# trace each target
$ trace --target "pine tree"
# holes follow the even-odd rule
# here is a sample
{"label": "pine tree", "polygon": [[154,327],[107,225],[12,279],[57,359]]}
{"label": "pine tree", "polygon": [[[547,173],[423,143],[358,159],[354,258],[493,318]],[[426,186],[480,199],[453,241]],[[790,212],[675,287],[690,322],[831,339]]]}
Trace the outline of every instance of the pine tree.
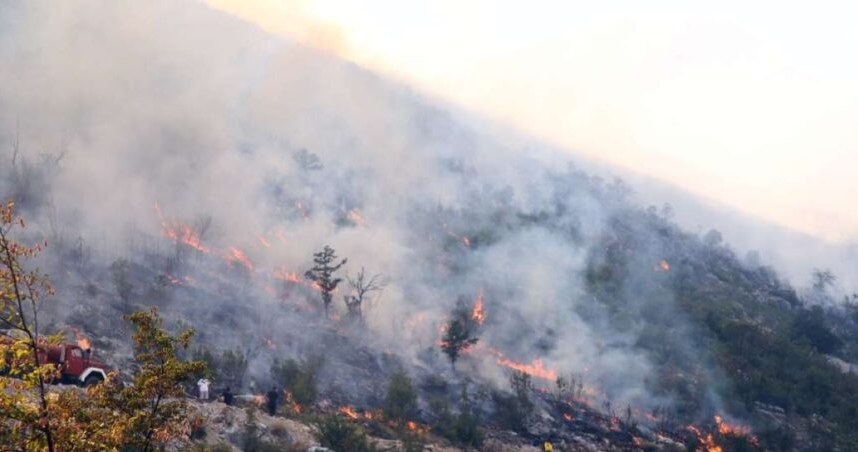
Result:
{"label": "pine tree", "polygon": [[321,293],[325,315],[328,316],[329,308],[333,298],[332,295],[343,278],[336,278],[332,275],[343,266],[348,260],[343,258],[339,263],[335,264],[337,257],[334,249],[326,244],[321,252],[314,253],[314,259],[315,266],[311,269],[305,272],[305,277],[315,282]]}
{"label": "pine tree", "polygon": [[444,335],[440,346],[442,350],[449,358],[453,367],[462,351],[478,342],[478,337],[476,337],[476,325],[471,317],[470,312],[462,303],[459,303],[453,312],[446,326]]}

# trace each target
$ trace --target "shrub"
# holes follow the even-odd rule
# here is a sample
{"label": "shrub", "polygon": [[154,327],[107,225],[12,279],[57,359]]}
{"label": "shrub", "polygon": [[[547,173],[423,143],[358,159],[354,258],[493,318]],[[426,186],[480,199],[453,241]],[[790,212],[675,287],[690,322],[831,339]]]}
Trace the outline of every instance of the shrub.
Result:
{"label": "shrub", "polygon": [[417,410],[417,394],[408,375],[401,370],[392,376],[390,380],[384,405],[384,413],[387,418],[392,419],[407,419]]}
{"label": "shrub", "polygon": [[321,359],[312,359],[299,363],[291,358],[284,361],[275,360],[271,370],[271,377],[276,383],[290,392],[294,401],[302,405],[309,405],[315,402],[318,395],[317,388],[317,374],[322,364]]}
{"label": "shrub", "polygon": [[319,425],[319,440],[322,446],[336,450],[338,452],[373,452],[378,451],[376,447],[370,443],[366,435],[358,426],[354,425],[335,415],[323,419]]}

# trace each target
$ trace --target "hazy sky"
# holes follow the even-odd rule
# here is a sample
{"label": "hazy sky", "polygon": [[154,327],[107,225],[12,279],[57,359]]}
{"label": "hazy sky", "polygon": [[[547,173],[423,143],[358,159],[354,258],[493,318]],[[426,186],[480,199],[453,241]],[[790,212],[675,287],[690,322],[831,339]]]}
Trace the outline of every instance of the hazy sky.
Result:
{"label": "hazy sky", "polygon": [[858,176],[858,57],[858,4],[852,2],[724,1],[625,1],[382,0],[206,0],[210,4],[255,23],[272,32],[288,35],[467,107],[512,124],[539,137],[573,150],[677,184],[691,191],[792,228],[834,241],[858,240]]}

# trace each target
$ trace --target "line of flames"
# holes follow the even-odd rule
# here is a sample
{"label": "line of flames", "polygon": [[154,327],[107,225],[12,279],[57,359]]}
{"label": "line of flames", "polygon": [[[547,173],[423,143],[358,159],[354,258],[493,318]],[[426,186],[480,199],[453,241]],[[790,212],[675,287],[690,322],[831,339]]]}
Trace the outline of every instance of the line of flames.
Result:
{"label": "line of flames", "polygon": [[[730,424],[719,415],[714,415],[715,431],[722,437],[748,437],[749,441],[758,446],[758,440],[751,433],[750,428],[746,426]],[[707,452],[723,452],[723,447],[719,445],[715,435],[712,431],[704,433],[701,429],[693,425],[690,425],[685,428],[694,434],[700,444],[700,450]]]}
{"label": "line of flames", "polygon": [[[345,405],[338,408],[338,413],[350,419],[355,420],[384,421],[384,414],[379,410],[358,411],[353,407],[349,405]],[[403,425],[405,428],[415,433],[424,434],[429,432],[429,427],[413,421],[406,421]],[[389,420],[386,422],[390,425],[395,426],[396,422]]]}

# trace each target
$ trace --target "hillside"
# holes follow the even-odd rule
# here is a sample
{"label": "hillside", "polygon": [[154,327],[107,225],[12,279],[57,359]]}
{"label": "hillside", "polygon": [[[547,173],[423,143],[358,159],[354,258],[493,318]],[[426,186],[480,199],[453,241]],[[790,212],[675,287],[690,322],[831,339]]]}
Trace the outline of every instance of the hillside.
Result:
{"label": "hillside", "polygon": [[[37,265],[52,278],[57,293],[41,313],[44,332],[70,333],[74,328],[92,341],[96,355],[133,374],[131,331],[121,316],[156,305],[171,332],[190,326],[197,332],[188,358],[206,361],[217,392],[226,387],[252,398],[274,385],[292,400],[279,413],[310,426],[336,417],[362,425],[374,437],[393,439],[409,432],[365,415],[389,406],[391,384],[404,375],[415,397],[397,416],[417,424],[420,439],[445,447],[529,446],[549,438],[562,450],[852,450],[858,442],[858,303],[858,296],[841,300],[824,280],[812,288],[793,288],[771,268],[735,255],[719,232],[689,233],[675,224],[672,208],[643,205],[624,181],[585,172],[565,155],[438,103],[348,63],[264,33],[194,2],[153,1],[134,5],[91,0],[69,6],[46,2],[3,2],[0,53],[15,71],[0,74],[0,148],[6,149],[0,169],[0,199],[12,198],[29,222],[25,240],[49,242]],[[314,256],[328,244],[347,262],[332,275],[342,279],[326,301]],[[451,362],[442,350],[455,319],[476,341]],[[361,273],[377,277],[378,290],[356,291]],[[212,420],[206,427],[213,434],[223,429]],[[223,439],[241,448],[241,436]]]}

